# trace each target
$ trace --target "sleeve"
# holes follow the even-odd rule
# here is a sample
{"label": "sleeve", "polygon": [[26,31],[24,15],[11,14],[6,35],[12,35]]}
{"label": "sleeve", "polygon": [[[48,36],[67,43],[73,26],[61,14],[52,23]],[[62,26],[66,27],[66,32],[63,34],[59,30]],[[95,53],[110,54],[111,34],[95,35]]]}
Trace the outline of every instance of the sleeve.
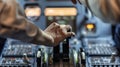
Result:
{"label": "sleeve", "polygon": [[17,0],[0,0],[0,36],[5,37],[6,39],[6,37],[15,39],[20,40],[22,41],[31,43],[36,44],[42,44],[47,45],[49,42],[49,44],[53,44],[54,42],[53,38],[49,35],[36,26],[30,21],[26,19],[24,12],[25,11],[21,11],[23,10],[21,9],[16,1]]}
{"label": "sleeve", "polygon": [[24,11],[21,10],[23,9],[21,9],[16,1],[17,0],[0,0],[0,36],[5,37],[7,37],[16,39],[21,40],[27,42],[32,42],[37,35],[39,29],[33,24],[29,21],[27,20],[25,16]]}

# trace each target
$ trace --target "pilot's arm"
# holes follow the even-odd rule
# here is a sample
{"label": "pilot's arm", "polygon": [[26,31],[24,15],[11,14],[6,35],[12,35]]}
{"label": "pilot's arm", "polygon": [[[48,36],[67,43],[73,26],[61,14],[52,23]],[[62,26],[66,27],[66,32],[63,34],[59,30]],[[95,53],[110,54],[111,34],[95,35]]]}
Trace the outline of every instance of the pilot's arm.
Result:
{"label": "pilot's arm", "polygon": [[[72,28],[68,25],[60,25],[56,23],[52,23],[47,29],[43,31],[33,24],[32,23],[31,21],[27,20],[25,15],[21,8],[20,9],[18,2],[17,4],[16,0],[0,0],[0,36],[5,37],[7,37],[17,39],[23,41],[32,43],[37,44],[44,44],[50,46],[54,46],[59,43],[59,42],[63,40],[67,37],[74,35],[74,33],[72,32],[68,32],[66,31]],[[55,45],[50,45],[50,44],[54,44]]]}

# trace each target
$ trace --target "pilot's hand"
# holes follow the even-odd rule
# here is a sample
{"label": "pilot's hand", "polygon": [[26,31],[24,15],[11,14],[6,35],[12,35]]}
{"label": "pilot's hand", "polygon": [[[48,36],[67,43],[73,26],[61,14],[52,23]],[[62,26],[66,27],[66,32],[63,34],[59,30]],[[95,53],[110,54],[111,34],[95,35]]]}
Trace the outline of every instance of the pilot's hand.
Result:
{"label": "pilot's hand", "polygon": [[44,32],[48,34],[50,37],[51,35],[52,40],[53,38],[53,43],[54,45],[52,46],[56,46],[57,45],[66,38],[72,36],[76,35],[75,34],[74,32],[69,32],[67,31],[72,29],[73,28],[69,25],[58,25],[60,24],[53,22],[55,23],[53,23],[44,30]]}

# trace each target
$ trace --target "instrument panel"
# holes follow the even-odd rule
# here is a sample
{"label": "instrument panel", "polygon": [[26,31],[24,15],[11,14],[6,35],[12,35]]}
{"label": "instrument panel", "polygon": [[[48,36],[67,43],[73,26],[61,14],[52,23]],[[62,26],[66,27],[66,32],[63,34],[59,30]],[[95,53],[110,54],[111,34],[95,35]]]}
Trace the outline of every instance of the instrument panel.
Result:
{"label": "instrument panel", "polygon": [[120,58],[118,57],[113,58],[115,59],[110,59],[113,57],[90,57],[88,60],[90,64],[90,66],[88,67],[100,67],[98,66],[105,67],[120,67],[120,63],[119,65],[120,61]]}
{"label": "instrument panel", "polygon": [[119,52],[114,45],[116,45],[115,44],[112,38],[111,26],[110,24],[106,24],[104,23],[96,17],[87,17],[88,14],[85,7],[81,5],[73,5],[70,0],[19,0],[17,1],[21,4],[19,5],[24,8],[24,13],[25,11],[26,18],[33,22],[35,25],[44,30],[47,26],[54,22],[56,22],[60,24],[71,25],[73,29],[72,32],[73,30],[76,34],[76,36],[67,38],[62,42],[58,44],[59,45],[55,47],[51,47],[43,46],[43,44],[38,45],[22,42],[17,40],[9,39],[5,42],[3,49],[2,47],[2,52],[0,58],[0,67],[120,67],[120,59]]}
{"label": "instrument panel", "polygon": [[67,25],[71,25],[73,29],[74,32],[76,32],[76,18],[77,12],[76,8],[72,7],[66,8],[68,7],[61,8],[63,7],[50,8],[51,7],[45,9],[45,13],[47,24],[48,25],[49,25],[54,22],[57,22],[59,24],[64,25],[62,24]]}

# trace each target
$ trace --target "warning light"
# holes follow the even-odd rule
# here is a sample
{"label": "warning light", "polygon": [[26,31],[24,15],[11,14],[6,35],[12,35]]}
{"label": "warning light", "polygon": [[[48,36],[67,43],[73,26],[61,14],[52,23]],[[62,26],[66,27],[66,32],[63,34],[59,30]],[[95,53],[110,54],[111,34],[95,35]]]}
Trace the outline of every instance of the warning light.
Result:
{"label": "warning light", "polygon": [[91,32],[95,32],[96,28],[95,24],[93,23],[87,23],[85,26],[87,31]]}

